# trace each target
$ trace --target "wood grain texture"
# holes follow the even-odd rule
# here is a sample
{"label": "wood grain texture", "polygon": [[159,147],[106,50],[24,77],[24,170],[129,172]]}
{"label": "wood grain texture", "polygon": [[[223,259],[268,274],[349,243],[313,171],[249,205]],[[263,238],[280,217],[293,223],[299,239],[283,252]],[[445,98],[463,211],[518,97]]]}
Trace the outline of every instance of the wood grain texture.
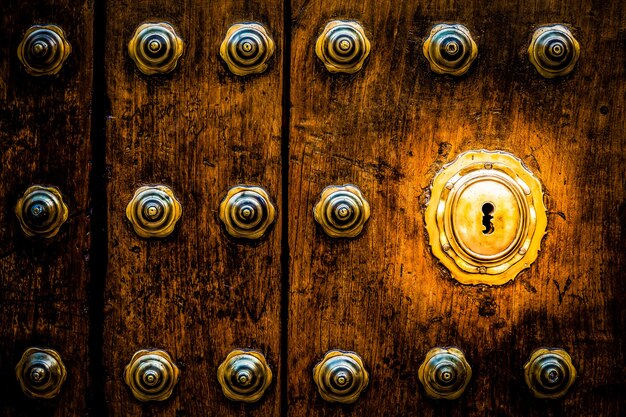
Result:
{"label": "wood grain texture", "polygon": [[[0,384],[0,416],[81,416],[87,413],[90,382],[88,370],[89,307],[88,303],[90,230],[90,210],[89,183],[91,150],[90,139],[90,111],[92,64],[92,9],[90,1],[50,0],[34,2],[3,0],[0,16],[0,219]],[[23,235],[14,212],[15,203],[27,188],[35,184],[55,185],[60,189],[69,209],[69,218],[56,237],[49,239],[27,238]],[[54,23],[62,27],[72,47],[72,52],[58,76],[34,78],[26,73],[17,57],[17,48],[25,31],[32,25]],[[25,349],[32,346],[52,347],[60,353],[68,370],[68,378],[57,398],[50,401],[34,401],[23,395],[15,376],[15,367]]]}
{"label": "wood grain texture", "polygon": [[[105,294],[104,362],[106,370],[105,388],[110,416],[192,416],[279,415],[280,405],[280,360],[281,228],[279,219],[264,240],[251,244],[228,238],[218,219],[218,205],[230,187],[240,184],[261,185],[268,191],[280,213],[281,189],[282,1],[127,1],[111,0],[107,1],[106,74],[110,112],[107,116],[107,137],[109,262]],[[235,348],[256,348],[265,354],[274,372],[275,380],[260,402],[251,406],[230,402],[223,397],[216,374],[220,362]],[[143,240],[134,233],[123,212],[135,189],[143,184],[164,184],[172,188],[184,210],[176,231],[164,240]],[[181,379],[171,398],[163,403],[138,403],[123,382],[123,369],[134,352],[143,348],[163,348],[171,354],[181,370]],[[185,43],[185,51],[176,69],[167,76],[146,76],[140,73],[128,56],[126,46],[136,27],[144,21],[167,21],[175,27]],[[242,21],[259,21],[268,28],[278,48],[265,74],[241,78],[231,74],[219,56],[219,47],[229,26]]]}
{"label": "wood grain texture", "polygon": [[[474,1],[461,3],[433,0],[418,2],[344,0],[293,0],[289,190],[290,279],[288,341],[289,406],[291,416],[600,416],[625,415],[624,341],[626,313],[624,306],[624,246],[626,238],[625,168],[626,16],[622,1]],[[433,174],[461,152],[473,149],[499,149],[518,155],[544,183],[550,222],[538,261],[512,283],[498,287],[458,285],[430,253],[423,218]],[[363,397],[352,406],[334,406],[322,402],[311,379],[312,368],[327,350],[337,348],[359,352],[371,372],[371,383]],[[327,238],[313,220],[312,209],[324,186],[348,183],[358,184],[371,205],[373,214],[363,234],[353,241]],[[331,75],[314,54],[314,41],[327,21],[336,17],[361,21],[373,45],[369,61],[361,72],[353,76]],[[526,50],[535,26],[559,22],[571,25],[581,44],[582,56],[574,73],[562,80],[543,80],[527,60]],[[469,28],[479,46],[479,56],[469,73],[459,79],[431,74],[421,48],[433,24],[443,22],[461,22]],[[475,374],[463,398],[452,402],[436,402],[427,398],[417,379],[417,370],[428,350],[437,346],[457,346],[465,352]],[[533,349],[544,346],[564,347],[572,354],[580,376],[570,393],[559,402],[533,400],[525,385],[521,368]]]}

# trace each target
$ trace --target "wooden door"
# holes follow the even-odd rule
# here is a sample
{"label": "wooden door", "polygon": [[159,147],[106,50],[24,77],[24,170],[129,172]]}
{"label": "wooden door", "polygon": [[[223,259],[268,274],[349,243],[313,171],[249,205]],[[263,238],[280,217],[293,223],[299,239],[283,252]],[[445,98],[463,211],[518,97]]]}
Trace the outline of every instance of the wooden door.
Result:
{"label": "wooden door", "polygon": [[[626,413],[624,364],[624,288],[626,111],[626,11],[620,0],[539,1],[403,2],[361,0],[93,1],[48,0],[41,2],[7,1],[0,17],[0,293],[0,416],[418,416],[619,416]],[[502,151],[517,156],[540,182],[547,211],[547,230],[536,261],[505,285],[462,285],[432,253],[425,218],[435,176],[462,153],[474,150]],[[563,398],[552,400],[536,399],[526,385],[523,367],[533,351],[541,347],[562,348],[570,354],[579,376]],[[455,400],[435,400],[428,395],[417,374],[428,352],[440,346],[461,349],[473,371],[464,393]],[[580,57],[571,74],[547,80],[530,63],[527,50],[536,28],[562,23],[580,43]],[[220,364],[235,350],[259,352],[270,367],[273,379],[261,398],[253,402],[227,400],[217,377]],[[423,50],[433,26],[444,23],[465,25],[479,50],[467,73],[457,76],[433,73]],[[314,379],[314,369],[333,349],[359,355],[370,382],[351,404],[325,401]],[[329,236],[313,211],[326,192],[347,185],[358,188],[371,213],[362,230],[348,238]],[[349,73],[330,71],[317,55],[318,40],[337,19],[361,27],[371,49],[360,67]],[[59,393],[51,399],[28,398],[16,377],[16,365],[30,347],[57,351],[68,373]],[[221,209],[238,186],[261,187],[276,212],[259,238],[232,236]],[[276,44],[265,68],[254,74],[236,75],[223,57],[223,42],[236,24],[258,24]],[[165,352],[178,371],[171,395],[141,402],[127,383],[127,366],[141,350]],[[61,27],[70,52],[56,74],[33,76],[16,53],[32,25]],[[27,191],[37,185],[57,190],[69,214],[54,236],[28,236],[16,213]],[[129,206],[144,187],[158,188],[181,216],[163,236],[141,234]],[[128,50],[146,24],[174,33],[166,47],[181,49],[172,66],[149,73]]]}

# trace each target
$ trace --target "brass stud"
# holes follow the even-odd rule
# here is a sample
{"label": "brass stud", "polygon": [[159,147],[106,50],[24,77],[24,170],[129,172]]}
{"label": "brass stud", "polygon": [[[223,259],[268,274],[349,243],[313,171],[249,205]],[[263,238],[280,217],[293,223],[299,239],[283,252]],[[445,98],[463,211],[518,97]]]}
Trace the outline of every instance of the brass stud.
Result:
{"label": "brass stud", "polygon": [[53,237],[58,233],[60,228],[68,218],[68,208],[64,202],[61,194],[58,188],[36,185],[28,188],[16,204],[15,212],[17,216],[24,234],[31,237],[36,236],[47,238]]}
{"label": "brass stud", "polygon": [[150,75],[160,73],[169,73],[175,69],[179,59],[183,53],[184,45],[183,41],[178,35],[172,25],[166,22],[160,22],[158,23],[144,23],[137,27],[133,36],[128,45],[128,53],[139,69],[143,74]]}
{"label": "brass stud", "polygon": [[334,20],[327,23],[321,35],[318,37],[315,50],[318,57],[324,64],[327,70],[332,73],[343,73],[352,74],[360,71],[364,63],[370,52],[371,46],[363,28],[357,21]]}
{"label": "brass stud", "polygon": [[520,159],[506,152],[478,150],[463,153],[454,161],[444,166],[433,180],[430,199],[425,212],[425,221],[432,253],[451,273],[454,278],[463,284],[501,285],[513,279],[536,260],[547,225],[547,217],[541,182],[525,167]]}
{"label": "brass stud", "polygon": [[175,197],[173,192],[169,187],[162,185],[155,186],[143,186],[136,190],[133,197],[127,206],[126,211],[126,216],[131,223],[135,231],[140,237],[147,238],[163,238],[168,236],[173,232],[177,222],[180,218],[182,214],[182,207]]}
{"label": "brass stud", "polygon": [[53,25],[35,25],[28,29],[18,47],[17,54],[27,73],[33,76],[54,75],[58,73],[71,52],[71,46],[66,39],[63,31],[59,26]]}
{"label": "brass stud", "polygon": [[530,61],[541,75],[546,78],[552,78],[564,76],[572,72],[580,56],[580,45],[568,28],[562,25],[538,27],[533,34],[531,42],[529,46],[528,51]]}
{"label": "brass stud", "polygon": [[476,59],[478,52],[478,48],[471,35],[469,30],[463,25],[459,24],[438,24],[432,28],[429,36],[426,40],[423,46],[423,53],[428,60],[432,71],[438,74],[446,74],[456,76],[464,75],[469,69],[472,63]]}
{"label": "brass stud", "polygon": [[32,347],[25,351],[16,367],[16,376],[20,384],[24,394],[32,398],[45,399],[52,399],[58,395],[67,377],[67,372],[62,360],[58,352],[52,349]]}
{"label": "brass stud", "polygon": [[231,26],[228,30],[220,48],[220,54],[232,73],[239,76],[244,76],[257,73],[262,73],[267,69],[269,60],[273,54],[275,49],[275,45],[273,40],[265,28],[260,23],[242,23]]}
{"label": "brass stud", "polygon": [[565,395],[576,379],[577,373],[570,356],[565,350],[554,348],[542,348],[534,351],[528,361],[524,366],[524,374],[526,383],[534,396],[541,399],[558,399]]}
{"label": "brass stud", "polygon": [[241,238],[253,240],[262,237],[275,219],[276,211],[267,192],[261,187],[239,185],[230,189],[219,207],[219,216],[225,227],[227,232],[234,238]]}
{"label": "brass stud", "polygon": [[124,380],[137,400],[144,402],[151,401],[162,401],[168,399],[171,395],[179,379],[179,370],[168,353],[162,350],[140,350],[135,353],[124,371]]}
{"label": "brass stud", "polygon": [[439,399],[454,400],[461,396],[471,380],[472,372],[471,368],[462,351],[456,348],[433,348],[427,354],[418,371],[418,376],[428,396],[435,399]]}
{"label": "brass stud", "polygon": [[347,184],[342,186],[330,186],[325,188],[322,192],[320,198],[313,210],[314,218],[318,224],[320,224],[327,235],[334,238],[352,238],[358,236],[362,231],[365,224],[370,216],[370,205],[363,196],[359,188],[354,185]]}
{"label": "brass stud", "polygon": [[222,388],[224,396],[232,401],[239,401],[249,403],[259,401],[271,383],[272,379],[272,372],[263,354],[257,351],[249,350],[232,350],[218,368],[217,375],[218,380]]}
{"label": "brass stud", "polygon": [[368,385],[369,381],[369,375],[360,356],[353,352],[347,352],[339,350],[332,350],[327,352],[321,362],[316,365],[313,370],[313,378],[315,383],[322,398],[326,401],[333,403],[351,404],[355,402]]}

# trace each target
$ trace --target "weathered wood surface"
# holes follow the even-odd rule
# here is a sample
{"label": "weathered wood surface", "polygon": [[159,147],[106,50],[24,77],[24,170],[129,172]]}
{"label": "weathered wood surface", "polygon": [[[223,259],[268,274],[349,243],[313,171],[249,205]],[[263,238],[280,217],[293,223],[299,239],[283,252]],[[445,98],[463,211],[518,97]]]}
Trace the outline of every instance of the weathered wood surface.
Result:
{"label": "weathered wood surface", "polygon": [[[90,382],[88,363],[89,316],[88,291],[89,286],[90,210],[89,185],[91,149],[90,140],[90,112],[92,64],[92,3],[67,0],[25,1],[3,1],[0,16],[0,144],[0,385],[0,416],[81,416],[87,413]],[[69,218],[56,237],[49,239],[25,238],[14,213],[15,203],[27,188],[35,184],[54,185],[60,189],[69,209]],[[59,396],[52,401],[34,401],[23,395],[15,376],[15,367],[25,349],[32,346],[54,347],[61,354],[68,369],[68,378]],[[72,47],[72,52],[59,74],[52,77],[32,77],[26,73],[17,57],[17,48],[25,31],[32,25],[54,23],[62,27]]]}
{"label": "weathered wood surface", "polygon": [[[108,103],[106,160],[108,172],[108,270],[105,295],[104,362],[106,374],[105,392],[110,416],[191,416],[280,415],[280,343],[281,165],[282,35],[283,13],[281,1],[132,1],[107,1],[106,72]],[[265,239],[253,244],[234,241],[227,236],[218,219],[218,206],[229,188],[238,184],[257,184],[267,189],[278,209],[279,219]],[[260,402],[251,406],[230,402],[223,397],[216,375],[219,363],[235,348],[253,348],[264,352],[274,372],[274,382]],[[183,207],[183,215],[174,233],[164,240],[147,240],[137,237],[123,213],[136,188],[145,184],[164,184],[172,188]],[[181,370],[181,377],[172,397],[163,403],[142,404],[135,400],[123,381],[123,369],[135,351],[143,348],[163,348],[171,354]],[[219,56],[219,47],[230,25],[244,21],[259,21],[267,27],[278,47],[266,74],[241,78],[231,74]],[[137,26],[145,21],[167,21],[175,27],[185,43],[185,51],[176,69],[169,75],[144,76],[127,55],[127,44]]]}
{"label": "weathered wood surface", "polygon": [[[96,118],[106,119],[106,144],[91,142],[93,3],[50,0],[29,5],[28,2],[3,2],[0,16],[0,416],[617,416],[626,413],[624,245],[626,244],[626,12],[620,0],[544,2],[476,1],[462,5],[435,0],[425,2],[293,0],[285,11],[282,1],[106,1],[103,49],[105,87],[96,87]],[[432,256],[426,241],[423,214],[432,177],[445,162],[470,149],[501,149],[518,155],[544,183],[550,221],[541,254],[534,265],[507,286],[459,286]],[[248,244],[228,238],[217,217],[218,205],[228,188],[238,184],[258,184],[268,189],[280,215],[270,233],[260,243]],[[312,219],[312,208],[326,185],[353,183],[361,188],[372,207],[372,217],[361,237],[350,241],[328,239]],[[354,406],[335,406],[322,402],[311,379],[312,368],[328,349],[339,348],[359,352],[371,373],[371,385]],[[314,55],[314,43],[325,23],[334,18],[358,19],[364,25],[373,47],[366,68],[354,76],[330,75]],[[235,347],[255,348],[265,352],[276,378],[262,401],[254,405],[234,404],[225,399],[216,380],[217,365]],[[136,401],[122,380],[123,367],[138,348],[165,348],[181,368],[181,379],[169,402],[144,405]],[[183,216],[174,234],[163,241],[138,238],[123,214],[135,189],[145,183],[170,185],[183,205]],[[179,67],[170,76],[145,76],[137,70],[125,51],[135,27],[146,20],[171,22],[187,43]],[[236,22],[257,20],[267,26],[279,48],[264,75],[239,78],[230,74],[217,51],[227,28]],[[481,51],[469,74],[457,79],[432,74],[422,53],[422,43],[435,22],[463,22],[473,33]],[[582,57],[573,75],[561,80],[544,80],[527,61],[527,46],[534,26],[559,22],[570,24],[581,43]],[[475,374],[463,398],[453,403],[428,400],[417,379],[417,369],[430,347],[456,345],[465,351]],[[59,186],[70,208],[70,218],[58,236],[48,241],[23,238],[13,212],[15,201],[29,185],[40,183]],[[568,349],[579,371],[579,379],[564,400],[546,402],[531,398],[520,369],[533,349],[547,345]],[[33,78],[24,72],[14,52],[24,32],[33,23],[59,23],[65,30],[74,50],[58,77]],[[13,368],[26,347],[37,345],[59,349],[69,370],[69,378],[57,400],[35,402],[22,395]],[[90,162],[94,145],[97,172],[106,158],[106,207],[99,208],[98,223],[108,217],[107,241],[90,242],[90,200],[105,202],[104,196],[89,195]],[[283,13],[292,10],[290,78],[291,119],[282,118]],[[289,243],[288,346],[281,346],[281,260],[285,243]],[[281,161],[289,162],[288,208],[281,206]],[[92,253],[108,245],[108,265],[94,265],[98,274],[95,284],[89,272],[90,256],[104,262],[103,255]],[[281,359],[287,358],[287,397],[281,399]],[[281,215],[288,213],[288,242],[281,242]],[[281,123],[289,123],[289,136],[281,137]],[[96,178],[91,193],[102,191]]]}
{"label": "weathered wood surface", "polygon": [[[626,233],[625,179],[626,13],[622,1],[545,1],[535,2],[479,1],[464,3],[431,0],[426,2],[293,0],[289,190],[290,275],[288,342],[289,407],[291,416],[537,416],[541,415],[614,416],[626,414],[624,362],[624,249]],[[458,285],[430,254],[423,217],[431,180],[441,166],[466,149],[500,149],[518,155],[544,183],[550,222],[538,261],[512,283],[499,287]],[[328,349],[356,350],[365,360],[371,373],[371,384],[361,399],[347,408],[322,402],[311,379],[312,368]],[[312,209],[324,186],[346,183],[358,184],[372,207],[372,216],[363,234],[355,240],[332,240],[313,221]],[[315,40],[327,21],[336,17],[361,21],[373,45],[369,61],[361,72],[353,76],[331,75],[313,53]],[[574,73],[564,80],[542,79],[528,61],[526,51],[534,26],[557,22],[570,24],[581,44],[582,56]],[[475,374],[464,396],[456,402],[439,402],[428,399],[418,381],[417,370],[430,347],[453,345],[465,351]],[[533,349],[543,346],[563,347],[571,353],[581,376],[565,399],[552,402],[534,400],[526,389],[521,368]],[[421,49],[432,25],[442,22],[460,22],[470,29],[479,46],[479,57],[468,74],[458,79],[432,74]]]}

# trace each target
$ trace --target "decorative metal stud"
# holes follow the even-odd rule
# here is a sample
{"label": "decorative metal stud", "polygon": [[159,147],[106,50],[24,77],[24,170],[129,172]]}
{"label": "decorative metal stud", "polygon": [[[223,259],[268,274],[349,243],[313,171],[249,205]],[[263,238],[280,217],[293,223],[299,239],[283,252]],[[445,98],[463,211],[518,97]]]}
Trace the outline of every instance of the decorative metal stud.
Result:
{"label": "decorative metal stud", "polygon": [[59,190],[55,187],[48,187],[37,185],[28,188],[16,204],[15,212],[17,216],[24,234],[28,236],[38,236],[46,238],[54,237],[68,217],[68,209]]}
{"label": "decorative metal stud", "polygon": [[131,58],[143,74],[150,75],[160,73],[168,73],[174,70],[180,57],[182,56],[184,45],[183,41],[178,35],[172,25],[166,22],[159,22],[157,23],[143,23],[136,29],[134,34],[128,45],[128,52]]}
{"label": "decorative metal stud", "polygon": [[453,277],[463,284],[477,284],[500,285],[513,279],[536,260],[547,225],[547,217],[541,182],[525,167],[520,159],[506,152],[478,150],[466,152],[458,156],[456,160],[442,168],[433,181],[430,200],[425,213],[425,220],[432,252],[451,273]]}
{"label": "decorative metal stud", "polygon": [[232,401],[238,401],[250,403],[260,400],[271,383],[272,379],[272,372],[263,355],[259,352],[251,350],[232,350],[218,368],[217,376],[225,397]]}
{"label": "decorative metal stud", "polygon": [[222,58],[226,63],[233,74],[241,76],[263,72],[267,69],[269,60],[273,54],[275,49],[274,41],[263,26],[258,23],[242,23],[231,26],[228,30],[220,48],[220,54]]}
{"label": "decorative metal stud", "polygon": [[438,24],[432,28],[429,36],[423,46],[423,53],[428,60],[432,71],[438,74],[446,74],[455,76],[459,76],[466,73],[477,56],[478,52],[478,48],[471,35],[469,30],[464,26],[460,24]]}
{"label": "decorative metal stud", "polygon": [[424,361],[421,365],[418,371],[418,376],[428,396],[435,399],[443,399],[452,400],[456,399],[462,395],[468,384],[471,379],[472,373],[471,368],[464,356],[463,352],[455,348],[433,348],[428,352]]}
{"label": "decorative metal stud", "polygon": [[126,216],[131,223],[135,231],[140,237],[147,238],[162,238],[166,237],[172,233],[178,220],[180,219],[182,212],[182,207],[175,197],[173,192],[169,187],[162,185],[155,186],[143,186],[136,190],[134,195],[126,209]]}
{"label": "decorative metal stud", "polygon": [[342,186],[330,186],[325,188],[322,192],[320,198],[313,211],[314,217],[317,223],[320,224],[327,235],[334,238],[353,238],[360,234],[365,224],[370,216],[370,206],[363,196],[359,188],[354,185],[347,184]]}
{"label": "decorative metal stud", "polygon": [[263,236],[269,227],[275,221],[276,211],[274,206],[271,202],[268,193],[261,187],[239,185],[230,189],[219,207],[219,217],[224,224],[227,232],[234,238],[257,239]]}
{"label": "decorative metal stud", "polygon": [[179,379],[179,370],[168,353],[162,350],[139,350],[133,356],[129,364],[125,367],[124,374],[124,380],[137,400],[144,402],[151,401],[162,401],[168,399],[171,395],[175,386]]}
{"label": "decorative metal stud", "polygon": [[363,27],[356,21],[334,20],[327,23],[322,33],[317,40],[315,50],[318,57],[324,64],[327,70],[332,73],[343,73],[352,74],[360,71],[364,63],[370,52],[371,47],[370,42],[366,36]]}
{"label": "decorative metal stud", "polygon": [[329,402],[347,404],[354,403],[369,383],[369,375],[364,366],[363,360],[356,353],[337,350],[331,350],[325,354],[323,360],[314,367],[313,374],[314,381],[322,398]]}
{"label": "decorative metal stud", "polygon": [[25,351],[16,367],[16,376],[24,393],[31,398],[48,399],[52,399],[58,395],[67,376],[67,372],[59,353],[53,349],[49,349],[33,347]]}
{"label": "decorative metal stud", "polygon": [[528,361],[524,366],[524,374],[526,383],[533,394],[536,398],[547,399],[556,399],[565,395],[576,379],[577,373],[570,356],[565,350],[554,348],[542,348],[534,351]]}
{"label": "decorative metal stud", "polygon": [[57,74],[70,54],[71,50],[71,46],[66,39],[63,31],[59,26],[53,25],[35,26],[29,27],[18,47],[17,54],[27,73],[34,76],[53,75]]}
{"label": "decorative metal stud", "polygon": [[538,27],[533,34],[531,42],[528,51],[530,61],[541,75],[546,78],[551,78],[564,76],[572,72],[580,56],[580,45],[568,28],[562,25]]}

